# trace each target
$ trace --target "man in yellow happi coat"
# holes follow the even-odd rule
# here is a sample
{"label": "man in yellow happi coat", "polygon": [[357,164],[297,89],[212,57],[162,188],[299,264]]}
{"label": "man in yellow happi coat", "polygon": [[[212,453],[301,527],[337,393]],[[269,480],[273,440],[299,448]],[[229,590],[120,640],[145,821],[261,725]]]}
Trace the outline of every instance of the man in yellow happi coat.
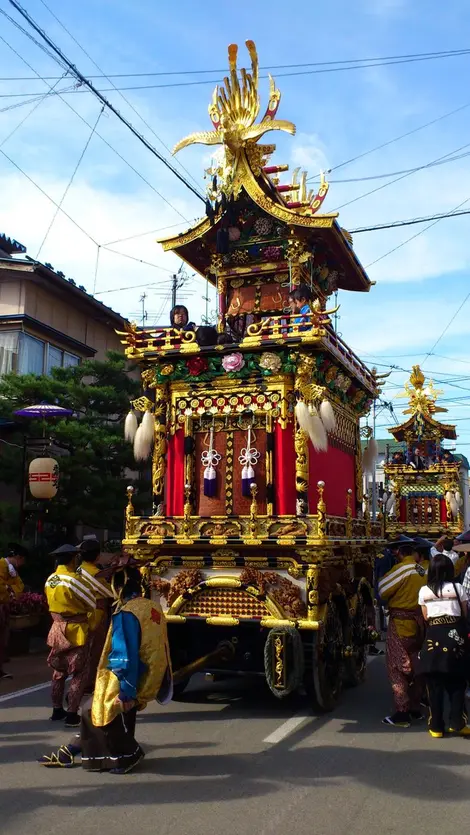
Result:
{"label": "man in yellow happi coat", "polygon": [[402,535],[398,543],[391,543],[392,547],[398,545],[397,556],[397,564],[383,576],[378,585],[379,596],[389,608],[389,622],[386,645],[387,667],[395,704],[395,712],[383,720],[384,724],[408,727],[412,720],[421,720],[423,716],[420,704],[422,692],[422,681],[414,675],[418,654],[424,638],[424,622],[418,600],[419,590],[426,584],[428,563],[417,551],[417,546],[412,540]]}
{"label": "man in yellow happi coat", "polygon": [[[89,654],[89,619],[96,610],[96,599],[88,584],[76,573],[79,557],[77,547],[65,544],[52,553],[57,559],[56,571],[46,580],[45,591],[53,623],[46,642],[51,649],[48,659],[49,666],[53,669],[52,688],[53,721],[65,719],[65,727],[77,727],[81,724],[78,712],[84,693],[88,671],[87,665]],[[67,697],[67,712],[63,708],[65,683],[68,676],[72,676]]]}
{"label": "man in yellow happi coat", "polygon": [[81,563],[77,570],[77,574],[90,588],[96,599],[96,610],[89,617],[89,648],[88,669],[85,692],[93,694],[98,666],[105,642],[108,630],[110,618],[110,605],[113,598],[113,594],[110,584],[101,576],[103,567],[98,564],[101,552],[99,540],[90,537],[84,540],[79,547]]}
{"label": "man in yellow happi coat", "polygon": [[13,677],[2,668],[6,660],[9,637],[10,609],[11,600],[23,593],[24,585],[18,573],[18,569],[23,565],[25,559],[28,555],[26,549],[12,542],[9,546],[9,552],[7,557],[0,560],[0,681],[3,679],[9,679]]}
{"label": "man in yellow happi coat", "polygon": [[127,563],[124,568],[121,560],[113,579],[112,584],[117,601],[98,670],[93,699],[82,710],[80,735],[52,754],[43,756],[38,762],[47,767],[69,767],[74,764],[74,757],[81,754],[83,768],[93,771],[106,771],[116,774],[127,773],[139,763],[144,754],[134,736],[137,712],[143,710],[152,699],[164,704],[172,698],[172,672],[165,620],[159,603],[143,598],[140,572]]}

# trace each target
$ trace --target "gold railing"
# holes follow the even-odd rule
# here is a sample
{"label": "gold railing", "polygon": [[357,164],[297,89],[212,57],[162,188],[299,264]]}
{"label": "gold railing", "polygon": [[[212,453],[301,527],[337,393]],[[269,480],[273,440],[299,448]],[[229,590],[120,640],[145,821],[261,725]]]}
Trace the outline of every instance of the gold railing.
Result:
{"label": "gold railing", "polygon": [[382,540],[381,522],[371,522],[369,528],[367,520],[354,518],[349,522],[347,518],[326,516],[326,523],[324,528],[317,515],[271,517],[253,514],[249,516],[228,517],[224,516],[202,517],[190,515],[179,517],[145,517],[127,516],[125,545],[144,543],[151,545],[172,544],[189,545],[204,542],[215,545],[239,544],[252,545],[268,544],[285,545],[307,544],[318,546],[335,540]]}
{"label": "gold railing", "polygon": [[136,358],[148,353],[158,353],[165,354],[166,352],[178,350],[182,353],[195,353],[200,350],[196,340],[196,333],[192,331],[186,331],[171,327],[159,329],[140,330],[134,325],[126,332],[116,332],[122,338],[121,343],[126,346],[125,352],[127,356]]}

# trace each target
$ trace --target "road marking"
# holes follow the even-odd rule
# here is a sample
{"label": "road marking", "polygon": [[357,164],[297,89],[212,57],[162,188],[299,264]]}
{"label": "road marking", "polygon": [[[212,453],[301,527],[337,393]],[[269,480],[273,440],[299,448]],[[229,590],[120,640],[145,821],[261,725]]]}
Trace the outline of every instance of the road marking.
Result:
{"label": "road marking", "polygon": [[44,689],[50,685],[50,681],[24,689],[20,690],[1,696],[0,697],[0,703],[27,695],[38,691]]}
{"label": "road marking", "polygon": [[296,730],[299,726],[305,722],[311,722],[318,718],[316,716],[301,714],[296,714],[280,726],[263,740],[263,743],[276,744],[280,742]]}

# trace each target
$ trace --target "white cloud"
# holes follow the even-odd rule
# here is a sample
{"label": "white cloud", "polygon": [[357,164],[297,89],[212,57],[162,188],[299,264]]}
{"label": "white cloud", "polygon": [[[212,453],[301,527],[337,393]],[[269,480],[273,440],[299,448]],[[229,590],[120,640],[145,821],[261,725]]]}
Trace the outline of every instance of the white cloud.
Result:
{"label": "white cloud", "polygon": [[292,163],[295,167],[300,166],[308,170],[310,176],[315,176],[321,171],[326,171],[329,166],[325,147],[317,134],[298,133],[294,139],[291,154]]}
{"label": "white cloud", "polygon": [[[178,226],[167,230],[111,245],[114,249],[155,265],[149,266],[101,249],[97,279],[97,298],[124,315],[135,319],[140,309],[139,297],[143,292],[147,293],[148,322],[154,324],[157,313],[162,310],[162,321],[168,320],[169,300],[169,281],[172,271],[177,269],[181,262],[172,253],[164,253],[155,239],[177,233]],[[188,227],[174,212],[158,203],[148,192],[114,193],[93,186],[86,181],[75,183],[65,201],[64,208],[71,217],[100,244],[178,223],[181,230]],[[55,211],[55,206],[19,174],[0,175],[0,190],[2,197],[0,208],[0,229],[25,245],[29,256],[34,258]],[[41,252],[40,261],[48,262],[93,293],[97,246],[60,212]],[[201,278],[190,280],[187,302],[195,319],[199,320],[205,309],[205,305],[201,298],[205,293],[205,283]],[[63,193],[67,182],[59,178],[47,180],[43,175],[32,173],[33,177],[47,193],[57,197]],[[187,218],[192,218],[195,210],[176,197],[171,201]],[[137,287],[124,292],[115,292],[122,287]],[[153,285],[148,289],[139,286],[146,284]],[[114,291],[101,294],[104,289]]]}

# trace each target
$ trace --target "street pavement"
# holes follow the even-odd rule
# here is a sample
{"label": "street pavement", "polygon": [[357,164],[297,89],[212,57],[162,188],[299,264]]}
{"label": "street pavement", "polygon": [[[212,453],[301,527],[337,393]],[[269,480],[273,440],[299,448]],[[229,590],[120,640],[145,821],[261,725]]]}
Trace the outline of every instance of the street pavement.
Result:
{"label": "street pavement", "polygon": [[122,776],[84,772],[81,768],[49,770],[39,766],[34,759],[68,740],[71,732],[49,724],[48,688],[19,695],[0,696],[0,835],[96,835],[187,835],[340,835],[451,834],[468,832],[470,816],[470,740],[455,738],[432,740],[422,722],[405,731],[387,727],[379,721],[391,706],[383,656],[370,659],[366,684],[345,692],[334,714],[314,716],[303,698],[281,704],[266,692],[261,682],[236,680],[212,683],[197,675],[184,695],[164,708],[152,704],[138,720],[136,736],[146,749],[146,758],[136,772]]}

